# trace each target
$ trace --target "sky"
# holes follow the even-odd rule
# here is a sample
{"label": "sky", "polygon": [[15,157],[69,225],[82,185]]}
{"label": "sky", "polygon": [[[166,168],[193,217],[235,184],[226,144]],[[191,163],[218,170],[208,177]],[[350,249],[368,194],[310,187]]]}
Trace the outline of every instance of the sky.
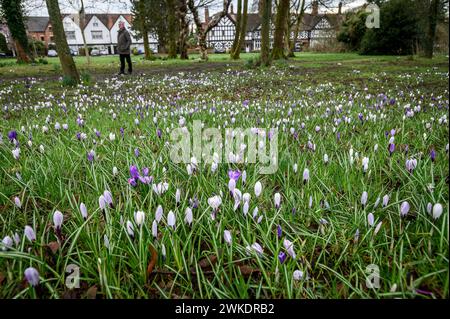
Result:
{"label": "sky", "polygon": [[[131,6],[131,0],[85,0],[86,13],[129,13]],[[25,8],[28,16],[48,16],[45,4],[45,0],[25,0]],[[76,12],[76,9],[79,4],[79,0],[59,0],[62,13],[71,13]],[[223,2],[222,0],[215,0],[215,4],[209,9],[210,15],[220,10]],[[355,0],[347,7],[353,7],[361,5],[367,1],[363,0]],[[237,0],[233,0],[234,4],[235,9]],[[340,0],[336,0],[336,7]],[[253,0],[250,0],[249,2],[250,6]],[[199,13],[203,16],[203,12]]]}

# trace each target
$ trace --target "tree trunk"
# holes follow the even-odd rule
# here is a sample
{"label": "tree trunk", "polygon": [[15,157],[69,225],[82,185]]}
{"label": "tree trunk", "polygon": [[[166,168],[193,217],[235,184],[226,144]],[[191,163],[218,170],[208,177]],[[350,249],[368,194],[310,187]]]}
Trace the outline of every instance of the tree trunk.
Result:
{"label": "tree trunk", "polygon": [[280,0],[277,8],[277,12],[275,25],[274,40],[272,52],[272,59],[276,60],[277,59],[286,58],[284,51],[284,39],[285,35],[286,23],[289,11],[289,0]]}
{"label": "tree trunk", "polygon": [[270,28],[271,16],[272,0],[262,0],[262,8],[261,13],[262,17],[261,34],[261,63],[265,66],[269,66],[271,62],[270,55]]}
{"label": "tree trunk", "polygon": [[300,29],[301,23],[303,19],[305,7],[305,0],[302,0],[302,2],[299,14],[297,15],[296,22],[294,28],[294,33],[293,38],[290,44],[290,53],[291,51],[293,55],[294,54],[295,48],[295,44],[297,43],[299,35],[301,31]]}
{"label": "tree trunk", "polygon": [[17,62],[22,63],[28,63],[30,62],[30,58],[23,48],[19,41],[15,40],[14,41],[16,47],[17,55]]}
{"label": "tree trunk", "polygon": [[60,9],[59,5],[58,0],[46,0],[47,7],[50,19],[52,26],[54,38],[60,62],[64,76],[68,78],[77,83],[81,82],[80,81],[79,74],[71,54],[69,48],[63,26]]}
{"label": "tree trunk", "polygon": [[234,58],[235,53],[239,40],[241,27],[242,9],[242,0],[236,0],[238,1],[237,4],[236,20],[235,29],[235,34],[233,42],[230,53],[230,56],[233,60]]}
{"label": "tree trunk", "polygon": [[140,27],[143,39],[144,49],[144,59],[148,60],[152,58],[152,53],[149,46],[149,42],[148,38],[149,34],[148,33],[148,29],[146,21],[146,15],[145,4],[144,0],[139,0],[139,9],[140,19],[139,17],[140,23]]}
{"label": "tree trunk", "polygon": [[199,40],[200,52],[200,56],[202,60],[208,60],[207,46],[206,37],[206,33],[203,32],[199,34]]}
{"label": "tree trunk", "polygon": [[244,43],[245,43],[245,39],[247,24],[248,16],[247,11],[248,13],[248,0],[244,0],[244,5],[243,9],[242,18],[241,28],[237,45],[233,53],[232,59],[239,59],[241,50]]}
{"label": "tree trunk", "polygon": [[91,61],[90,57],[90,54],[88,48],[86,39],[84,31],[85,23],[85,16],[84,1],[82,0],[81,3],[81,7],[79,13],[79,26],[81,31],[83,43],[84,50],[87,61],[87,63],[89,66]]}
{"label": "tree trunk", "polygon": [[3,17],[5,18],[12,37],[16,45],[17,55],[17,62],[23,62],[28,63],[33,60],[32,54],[29,49],[28,40],[24,19],[21,0],[0,0],[1,6],[2,11],[3,9]]}
{"label": "tree trunk", "polygon": [[179,41],[180,59],[188,60],[187,45],[187,40],[189,32],[189,24],[186,17],[187,15],[187,7],[186,0],[178,0],[179,2],[177,13],[178,13],[180,29],[179,37]]}
{"label": "tree trunk", "polygon": [[431,0],[431,3],[429,5],[428,19],[428,23],[425,42],[424,53],[425,57],[431,59],[433,56],[434,43],[435,39],[437,23],[439,8],[439,0]]}
{"label": "tree trunk", "polygon": [[169,44],[168,53],[168,57],[169,59],[173,59],[177,58],[177,27],[176,12],[175,0],[166,0],[168,12],[168,40]]}

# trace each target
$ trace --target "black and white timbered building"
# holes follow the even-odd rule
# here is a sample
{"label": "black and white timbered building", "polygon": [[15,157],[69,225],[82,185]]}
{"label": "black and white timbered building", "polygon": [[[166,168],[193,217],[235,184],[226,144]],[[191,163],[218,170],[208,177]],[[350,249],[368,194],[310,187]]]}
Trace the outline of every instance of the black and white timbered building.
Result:
{"label": "black and white timbered building", "polygon": [[[313,10],[313,12],[304,14],[300,27],[299,33],[296,44],[297,51],[302,47],[310,47],[312,48],[336,38],[337,32],[342,22],[343,17],[340,13],[334,14],[319,14],[317,10]],[[207,38],[208,46],[216,52],[226,52],[231,48],[235,35],[235,25],[237,15],[231,11],[224,16],[217,25],[208,33]],[[248,14],[247,29],[245,40],[245,52],[259,51],[261,47],[261,17],[257,14]],[[270,38],[272,43],[273,39],[274,27],[275,26],[271,25]],[[291,40],[294,36],[294,32],[291,30]],[[206,12],[204,17],[209,18]],[[215,19],[214,14],[210,19]]]}

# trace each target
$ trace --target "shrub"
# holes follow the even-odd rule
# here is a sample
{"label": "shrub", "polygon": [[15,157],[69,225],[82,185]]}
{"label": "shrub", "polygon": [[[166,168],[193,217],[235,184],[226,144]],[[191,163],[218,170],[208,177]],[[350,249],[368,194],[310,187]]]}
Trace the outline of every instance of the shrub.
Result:
{"label": "shrub", "polygon": [[77,84],[75,80],[75,79],[71,78],[73,77],[68,76],[64,76],[62,80],[62,85],[65,86],[75,86]]}

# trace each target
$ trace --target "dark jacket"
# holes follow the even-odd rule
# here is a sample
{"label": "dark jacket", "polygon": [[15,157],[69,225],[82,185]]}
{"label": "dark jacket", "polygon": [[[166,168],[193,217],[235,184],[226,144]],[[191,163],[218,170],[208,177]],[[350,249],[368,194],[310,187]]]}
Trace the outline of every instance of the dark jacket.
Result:
{"label": "dark jacket", "polygon": [[122,29],[118,31],[118,44],[117,48],[118,54],[130,54],[130,46],[132,43],[131,37],[129,33],[126,29]]}

